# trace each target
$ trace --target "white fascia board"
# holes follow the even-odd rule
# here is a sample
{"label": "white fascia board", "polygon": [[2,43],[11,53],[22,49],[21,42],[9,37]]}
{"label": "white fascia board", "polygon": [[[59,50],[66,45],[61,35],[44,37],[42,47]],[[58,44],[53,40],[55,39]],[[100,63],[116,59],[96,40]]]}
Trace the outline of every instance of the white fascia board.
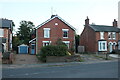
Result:
{"label": "white fascia board", "polygon": [[57,16],[58,18],[66,24],[71,28],[74,30],[77,30],[75,28],[63,19],[61,17]]}
{"label": "white fascia board", "polygon": [[57,17],[55,15],[54,17],[49,19],[36,27],[36,29],[37,29],[42,26],[44,25],[55,18]]}

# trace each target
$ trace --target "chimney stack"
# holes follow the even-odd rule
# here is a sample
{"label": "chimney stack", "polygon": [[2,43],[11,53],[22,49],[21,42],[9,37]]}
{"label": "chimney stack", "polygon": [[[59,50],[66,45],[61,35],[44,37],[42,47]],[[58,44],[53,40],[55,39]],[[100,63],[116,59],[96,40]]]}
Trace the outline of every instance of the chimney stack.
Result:
{"label": "chimney stack", "polygon": [[89,19],[87,15],[87,19],[85,21],[85,26],[89,26]]}
{"label": "chimney stack", "polygon": [[117,22],[115,18],[113,22],[113,27],[117,27]]}

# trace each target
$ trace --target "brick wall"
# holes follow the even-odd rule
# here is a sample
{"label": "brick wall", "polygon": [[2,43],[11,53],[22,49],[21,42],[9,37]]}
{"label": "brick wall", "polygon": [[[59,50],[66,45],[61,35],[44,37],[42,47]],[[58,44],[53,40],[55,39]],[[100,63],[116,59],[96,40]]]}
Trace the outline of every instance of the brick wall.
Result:
{"label": "brick wall", "polygon": [[[63,40],[61,41],[70,41],[70,49],[72,46],[72,41],[74,44],[74,37],[75,33],[74,30],[69,27],[60,20],[57,18],[56,18],[52,20],[41,27],[37,29],[36,33],[37,41],[36,39],[37,43],[36,46],[37,44],[37,52],[39,52],[41,47],[43,46],[42,40],[43,41],[51,41],[52,43],[51,44],[55,45],[57,40],[60,38],[61,39]],[[50,28],[50,38],[44,38],[44,32],[43,28]],[[62,29],[69,29],[68,34],[68,38],[63,38],[63,33]],[[58,25],[55,25],[55,23],[58,23]]]}
{"label": "brick wall", "polygon": [[95,46],[96,41],[95,43],[96,36],[95,33],[90,27],[86,26],[83,31],[81,35],[80,36],[80,46],[85,46],[85,51],[88,52],[95,52],[96,51]]}

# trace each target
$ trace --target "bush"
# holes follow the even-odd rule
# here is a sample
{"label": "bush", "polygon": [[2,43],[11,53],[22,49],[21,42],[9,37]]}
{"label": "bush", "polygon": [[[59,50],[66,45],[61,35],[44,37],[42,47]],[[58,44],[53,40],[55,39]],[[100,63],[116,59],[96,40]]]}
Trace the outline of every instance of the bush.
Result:
{"label": "bush", "polygon": [[67,53],[67,47],[63,45],[59,45],[53,46],[54,45],[50,45],[48,46],[42,47],[40,53],[38,53],[38,57],[39,56],[41,57],[39,58],[42,62],[46,62],[46,56],[63,56],[67,55],[66,51]]}
{"label": "bush", "polygon": [[10,52],[6,52],[1,55],[3,56],[2,59],[9,59],[10,55]]}

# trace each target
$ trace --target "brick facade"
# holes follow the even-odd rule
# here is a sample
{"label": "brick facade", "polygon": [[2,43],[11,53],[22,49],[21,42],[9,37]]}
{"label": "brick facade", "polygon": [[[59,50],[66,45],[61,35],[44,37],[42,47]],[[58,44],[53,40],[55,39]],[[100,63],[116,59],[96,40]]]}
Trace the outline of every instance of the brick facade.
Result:
{"label": "brick facade", "polygon": [[[40,27],[36,29],[36,49],[37,53],[38,53],[43,45],[43,41],[51,41],[51,44],[54,45],[55,45],[57,40],[60,39],[63,41],[69,41],[70,43],[69,44],[69,48],[72,48],[74,45],[75,34],[75,30],[66,24],[65,22],[58,18],[58,16],[56,16],[48,22],[43,25]],[[44,28],[50,28],[50,38],[44,38]],[[63,38],[63,33],[62,29],[68,29],[69,30],[68,33],[68,38]],[[55,25],[56,24],[58,25]]]}
{"label": "brick facade", "polygon": [[3,29],[3,33],[2,42],[2,52],[5,52],[13,50],[12,49],[12,26],[13,28],[12,24],[12,20],[4,19],[3,18],[1,19],[0,20],[2,23],[1,25],[0,23],[0,29]]}
{"label": "brick facade", "polygon": [[[96,31],[92,28],[91,28],[89,23],[89,19],[87,18],[85,21],[85,26],[83,31],[81,35],[80,36],[80,46],[84,46],[85,48],[85,52],[95,52],[96,53],[101,52],[99,53],[103,52],[102,53],[110,52],[109,47],[109,43],[114,43],[112,44],[116,43],[115,49],[118,49],[118,41],[120,40],[120,36],[119,31],[115,32],[116,34],[116,39],[109,39],[108,36],[109,31],[103,31],[101,32],[104,32],[104,38],[105,39],[101,40],[101,34],[100,33],[101,31]],[[107,42],[107,46],[105,47],[107,47],[107,51],[99,51],[98,46],[99,48],[98,42],[101,41],[106,41]],[[111,27],[116,27],[116,29],[120,30],[117,28],[117,24],[116,20],[114,20],[113,24],[114,25],[110,27],[113,28]],[[114,46],[112,46],[112,49],[114,49]],[[113,32],[115,31],[111,31],[109,32]],[[100,26],[101,28],[103,27],[101,26]]]}

